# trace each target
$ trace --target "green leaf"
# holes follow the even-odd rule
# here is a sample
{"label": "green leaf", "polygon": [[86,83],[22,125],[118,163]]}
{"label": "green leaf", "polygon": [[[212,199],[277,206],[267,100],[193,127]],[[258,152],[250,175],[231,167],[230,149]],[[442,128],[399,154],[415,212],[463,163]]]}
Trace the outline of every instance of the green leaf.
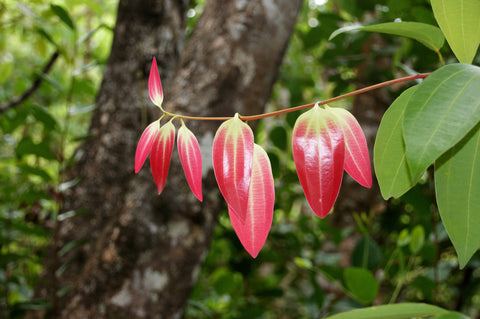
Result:
{"label": "green leaf", "polygon": [[452,64],[443,67],[433,72],[420,84],[408,103],[404,115],[403,129],[406,148],[406,156],[413,183],[417,181],[428,167],[441,155],[460,141],[480,120],[480,100],[478,96],[480,89],[480,67],[466,64]]}
{"label": "green leaf", "polygon": [[478,48],[480,40],[480,1],[476,0],[431,0],[431,3],[434,15],[449,44],[459,61],[463,63],[472,63]]}
{"label": "green leaf", "polygon": [[374,165],[377,178],[383,198],[399,197],[415,185],[411,182],[410,172],[406,160],[406,151],[403,138],[402,127],[403,116],[408,102],[418,86],[414,86],[403,92],[392,104],[383,116],[378,130],[374,148]]}
{"label": "green leaf", "polygon": [[444,42],[444,37],[440,29],[434,26],[427,24],[415,22],[389,22],[391,23],[386,23],[364,26],[359,25],[357,26],[349,26],[339,29],[332,33],[329,39],[330,40],[342,33],[349,31],[358,30],[362,31],[383,33],[397,35],[415,39],[430,49],[438,53]]}
{"label": "green leaf", "polygon": [[363,267],[372,270],[378,267],[382,260],[382,253],[380,248],[378,245],[370,236],[366,235],[361,237],[358,241],[350,257],[352,266],[359,267]]}
{"label": "green leaf", "polygon": [[432,305],[421,303],[403,303],[399,304],[390,304],[354,310],[338,314],[325,318],[326,319],[410,319],[413,317],[422,317],[443,315],[449,312],[441,308]]}
{"label": "green leaf", "polygon": [[372,302],[375,298],[378,293],[379,285],[375,278],[371,272],[363,268],[349,268],[345,270],[344,275],[344,279],[347,287],[351,292],[356,299],[361,302],[367,304]]}
{"label": "green leaf", "polygon": [[462,269],[480,246],[480,127],[479,123],[460,143],[456,145],[436,161],[435,166],[435,183],[437,202],[441,218],[449,236],[457,252],[460,265]]}
{"label": "green leaf", "polygon": [[75,25],[69,14],[62,6],[58,5],[51,4],[50,7],[51,11],[60,18],[60,20],[66,24],[70,29],[75,30]]}
{"label": "green leaf", "polygon": [[415,226],[411,233],[410,238],[409,246],[410,250],[413,254],[417,254],[422,248],[424,244],[425,240],[425,232],[423,226],[419,225]]}
{"label": "green leaf", "polygon": [[55,154],[51,151],[50,146],[45,140],[37,144],[34,143],[30,137],[25,137],[17,144],[16,151],[17,156],[21,157],[25,155],[29,155],[30,154],[45,158],[46,159],[55,159]]}
{"label": "green leaf", "polygon": [[435,319],[469,319],[471,318],[467,316],[457,312],[451,311],[449,312],[448,312],[439,316],[435,317]]}

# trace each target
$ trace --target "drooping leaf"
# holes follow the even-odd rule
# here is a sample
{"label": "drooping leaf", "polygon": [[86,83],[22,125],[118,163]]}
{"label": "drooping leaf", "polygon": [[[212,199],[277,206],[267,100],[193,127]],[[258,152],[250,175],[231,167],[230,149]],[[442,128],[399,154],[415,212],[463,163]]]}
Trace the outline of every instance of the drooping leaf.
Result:
{"label": "drooping leaf", "polygon": [[371,187],[372,183],[372,178],[369,153],[365,136],[359,124],[353,115],[343,108],[326,108],[326,110],[332,112],[336,117],[343,132],[345,147],[345,165],[344,167],[348,174],[360,184],[366,187]]}
{"label": "drooping leaf", "polygon": [[399,197],[415,185],[411,182],[410,172],[406,160],[406,151],[403,136],[403,118],[407,103],[418,86],[414,86],[403,92],[392,104],[385,113],[381,121],[377,134],[374,147],[374,166],[381,193],[384,199],[392,197]]}
{"label": "drooping leaf", "polygon": [[432,305],[421,303],[402,303],[398,304],[392,304],[376,306],[349,311],[330,316],[324,319],[401,319],[422,318],[432,316],[438,316],[449,312],[448,311]]}
{"label": "drooping leaf", "polygon": [[456,56],[461,63],[472,63],[478,48],[480,41],[480,1],[476,0],[431,0],[431,3],[434,15],[449,44]]}
{"label": "drooping leaf", "polygon": [[418,87],[408,102],[404,115],[403,130],[406,147],[406,156],[412,179],[415,184],[427,168],[441,155],[460,141],[480,120],[480,100],[477,95],[480,90],[480,67],[466,64],[450,64],[435,71],[426,78]]}
{"label": "drooping leaf", "polygon": [[224,122],[218,129],[214,138],[212,155],[214,172],[220,191],[228,204],[238,216],[241,221],[245,221],[247,212],[248,192],[251,177],[254,142],[253,132],[247,124],[240,120],[237,113],[233,118]]}
{"label": "drooping leaf", "polygon": [[152,63],[149,76],[149,80],[148,84],[149,90],[149,94],[152,101],[156,106],[161,107],[163,100],[163,91],[161,82],[155,57],[154,56]]}
{"label": "drooping leaf", "polygon": [[354,267],[345,269],[344,273],[344,277],[345,281],[347,287],[356,299],[363,303],[368,304],[372,302],[375,298],[378,293],[379,285],[372,273],[368,270],[363,268],[358,268]]}
{"label": "drooping leaf", "polygon": [[63,7],[59,5],[51,4],[50,7],[51,11],[60,18],[61,21],[67,25],[70,29],[75,30],[76,27],[67,10]]}
{"label": "drooping leaf", "polygon": [[150,157],[151,168],[153,177],[157,186],[158,194],[162,192],[166,182],[170,162],[174,144],[175,136],[175,128],[173,124],[169,121],[159,129],[155,135],[152,145]]}
{"label": "drooping leaf", "polygon": [[301,115],[296,121],[293,133],[292,144],[293,156],[298,176],[308,202],[315,214],[323,218],[330,212],[337,197],[341,183],[345,159],[345,147],[342,130],[336,122],[330,112],[320,108],[317,104],[310,110]]}
{"label": "drooping leaf", "polygon": [[138,173],[145,161],[152,148],[152,145],[156,135],[160,127],[159,121],[155,121],[150,124],[143,132],[137,145],[135,157],[135,173]]}
{"label": "drooping leaf", "polygon": [[442,221],[453,244],[458,255],[460,266],[462,269],[480,246],[480,124],[478,124],[463,140],[439,158],[435,163],[435,183],[437,203]]}
{"label": "drooping leaf", "polygon": [[229,214],[232,225],[243,246],[252,257],[255,258],[263,246],[268,235],[271,225],[273,217],[274,199],[274,185],[272,172],[269,159],[265,151],[259,145],[255,144],[254,146],[252,172],[248,198],[248,206],[245,221],[242,221],[229,205]]}
{"label": "drooping leaf", "polygon": [[178,131],[177,140],[177,146],[180,159],[183,168],[190,188],[196,197],[201,201],[203,200],[202,189],[202,159],[199,144],[194,134],[183,124]]}
{"label": "drooping leaf", "polygon": [[342,33],[355,30],[383,33],[397,35],[415,39],[433,51],[438,52],[444,43],[444,37],[440,29],[432,25],[415,22],[389,22],[391,23],[386,23],[364,26],[360,25],[341,28],[332,33],[329,39],[330,40]]}

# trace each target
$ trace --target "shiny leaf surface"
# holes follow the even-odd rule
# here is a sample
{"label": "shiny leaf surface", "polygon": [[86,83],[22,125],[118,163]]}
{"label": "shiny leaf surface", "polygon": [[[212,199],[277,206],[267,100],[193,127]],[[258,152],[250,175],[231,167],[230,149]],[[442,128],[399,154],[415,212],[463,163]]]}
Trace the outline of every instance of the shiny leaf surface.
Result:
{"label": "shiny leaf surface", "polygon": [[155,105],[161,107],[163,100],[163,91],[161,82],[155,57],[154,56],[152,63],[149,76],[148,89],[149,87],[149,94],[152,101]]}
{"label": "shiny leaf surface", "polygon": [[315,214],[323,218],[330,212],[337,197],[341,183],[345,159],[345,148],[342,129],[337,124],[331,113],[315,105],[312,109],[300,116],[296,121],[293,133],[292,146],[293,156],[298,176],[308,202]]}
{"label": "shiny leaf surface", "polygon": [[213,145],[213,166],[215,175],[220,191],[228,204],[238,216],[241,221],[245,221],[247,212],[248,192],[250,184],[254,144],[254,140],[253,133],[250,127],[239,119],[238,114],[233,118],[226,121],[219,127],[214,138]]}
{"label": "shiny leaf surface", "polygon": [[415,184],[430,165],[445,152],[459,142],[480,120],[480,100],[477,95],[480,90],[480,67],[466,64],[449,64],[431,73],[418,87],[408,102],[404,115],[403,128],[404,139],[406,146],[406,156],[412,179]]}
{"label": "shiny leaf surface", "polygon": [[439,212],[443,223],[458,255],[460,267],[463,268],[480,246],[480,127],[479,123],[463,140],[439,158],[435,163],[435,181],[436,195]]}
{"label": "shiny leaf surface", "polygon": [[151,168],[153,177],[157,186],[158,194],[162,192],[166,182],[169,166],[174,144],[175,136],[175,129],[174,125],[170,121],[160,128],[155,136],[152,146],[150,157]]}
{"label": "shiny leaf surface", "polygon": [[197,198],[201,201],[203,200],[202,189],[202,159],[199,144],[194,134],[183,124],[178,131],[177,142],[177,146],[180,159],[188,183],[190,188]]}
{"label": "shiny leaf surface", "polygon": [[396,198],[402,195],[414,186],[410,174],[406,159],[406,150],[403,135],[403,118],[407,103],[418,86],[414,86],[403,92],[392,104],[385,113],[381,121],[377,134],[374,147],[374,164],[376,176],[379,184],[381,193],[384,199],[389,199],[391,196]]}
{"label": "shiny leaf surface", "polygon": [[336,117],[338,121],[337,122],[342,130],[345,144],[345,163],[344,167],[348,174],[359,183],[364,186],[369,188],[372,184],[372,178],[370,160],[366,139],[364,134],[358,122],[352,114],[343,108],[326,108],[326,110],[332,112]]}
{"label": "shiny leaf surface", "polygon": [[229,205],[229,214],[232,225],[243,246],[252,257],[255,258],[263,246],[268,235],[271,225],[273,217],[274,199],[274,184],[272,172],[269,159],[265,151],[259,145],[255,144],[254,146],[252,170],[251,180],[248,197],[248,206],[245,221],[242,221]]}
{"label": "shiny leaf surface", "polygon": [[143,132],[137,145],[135,157],[135,173],[138,173],[145,161],[147,157],[151,150],[153,142],[158,131],[160,127],[159,122],[155,121],[150,124]]}

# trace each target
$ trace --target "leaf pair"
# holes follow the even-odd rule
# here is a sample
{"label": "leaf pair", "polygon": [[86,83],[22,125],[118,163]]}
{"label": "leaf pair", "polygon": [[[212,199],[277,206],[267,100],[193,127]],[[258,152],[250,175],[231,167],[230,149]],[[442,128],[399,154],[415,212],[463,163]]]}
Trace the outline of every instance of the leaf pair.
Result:
{"label": "leaf pair", "polygon": [[216,133],[213,144],[213,166],[216,179],[220,190],[228,205],[228,210],[232,225],[243,246],[255,258],[265,242],[272,223],[274,202],[274,185],[270,162],[266,153],[260,146],[254,143],[253,133],[249,126],[240,120],[237,113],[234,118],[226,121],[220,126]]}
{"label": "leaf pair", "polygon": [[[138,143],[135,156],[135,173],[138,173],[149,154],[152,173],[159,194],[163,191],[166,181],[175,139],[175,128],[171,121],[160,127],[160,119],[149,125],[142,134]],[[202,191],[202,161],[199,144],[195,136],[182,122],[177,138],[177,145],[180,159],[190,188],[196,197],[201,201],[203,200]],[[160,108],[163,100],[163,92],[159,75],[155,59],[153,59],[149,80],[149,92],[152,102]]]}
{"label": "leaf pair", "polygon": [[480,176],[480,101],[477,96],[480,89],[480,67],[466,64],[450,64],[433,72],[420,84],[407,90],[395,100],[383,117],[377,135],[374,152],[375,169],[382,194],[385,199],[401,196],[417,183],[430,165],[435,164],[435,190],[440,215],[447,231],[458,254],[461,268],[465,265],[480,245],[479,213],[480,209],[478,176]]}
{"label": "leaf pair", "polygon": [[365,137],[357,121],[348,111],[338,108],[321,109],[317,103],[313,108],[300,116],[297,120],[294,127],[292,145],[292,150],[297,173],[308,203],[316,215],[323,218],[331,211],[339,192],[344,169],[360,184],[367,187],[371,187],[372,181],[369,155]]}

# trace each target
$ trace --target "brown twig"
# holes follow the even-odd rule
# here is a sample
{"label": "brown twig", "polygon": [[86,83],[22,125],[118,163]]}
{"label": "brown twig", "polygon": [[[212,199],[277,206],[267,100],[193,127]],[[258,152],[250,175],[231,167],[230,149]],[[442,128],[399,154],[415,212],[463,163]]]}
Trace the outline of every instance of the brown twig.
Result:
{"label": "brown twig", "polygon": [[41,73],[36,78],[30,87],[24,92],[21,95],[14,97],[10,100],[0,105],[0,113],[21,103],[29,97],[38,89],[41,84],[43,79],[42,75],[47,74],[59,56],[59,51],[55,51],[52,55],[49,60],[42,69]]}

